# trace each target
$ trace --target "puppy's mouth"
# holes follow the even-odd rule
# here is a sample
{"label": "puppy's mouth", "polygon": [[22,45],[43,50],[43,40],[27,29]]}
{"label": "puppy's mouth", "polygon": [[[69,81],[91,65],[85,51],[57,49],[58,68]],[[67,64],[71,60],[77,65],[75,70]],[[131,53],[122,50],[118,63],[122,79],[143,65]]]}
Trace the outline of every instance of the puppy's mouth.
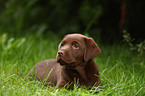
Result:
{"label": "puppy's mouth", "polygon": [[61,59],[60,59],[56,62],[60,63],[61,66],[74,67],[75,67],[75,63],[67,63]]}
{"label": "puppy's mouth", "polygon": [[60,59],[56,62],[60,63],[61,66],[66,65],[68,64],[66,63],[61,59]]}

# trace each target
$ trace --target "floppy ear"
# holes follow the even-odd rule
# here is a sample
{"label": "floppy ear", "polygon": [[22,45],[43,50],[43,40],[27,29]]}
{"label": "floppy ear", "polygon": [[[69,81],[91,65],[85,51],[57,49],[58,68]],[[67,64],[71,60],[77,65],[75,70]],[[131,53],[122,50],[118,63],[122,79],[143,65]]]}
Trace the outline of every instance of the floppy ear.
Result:
{"label": "floppy ear", "polygon": [[86,48],[85,47],[84,57],[84,61],[88,61],[88,60],[93,58],[99,55],[101,52],[100,48],[98,46],[92,38],[85,38]]}

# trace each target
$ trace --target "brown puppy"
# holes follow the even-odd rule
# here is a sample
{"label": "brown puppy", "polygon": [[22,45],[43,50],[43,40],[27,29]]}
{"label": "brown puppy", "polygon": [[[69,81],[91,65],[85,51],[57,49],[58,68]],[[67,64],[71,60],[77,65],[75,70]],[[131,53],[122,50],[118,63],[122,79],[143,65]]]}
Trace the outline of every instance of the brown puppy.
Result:
{"label": "brown puppy", "polygon": [[100,49],[92,38],[89,38],[83,35],[79,34],[68,34],[70,35],[66,35],[59,45],[57,54],[56,59],[51,59],[43,61],[37,64],[31,69],[30,74],[31,75],[35,75],[36,79],[39,80],[45,79],[47,82],[51,82],[52,83],[58,87],[63,87],[67,84],[73,83],[74,79],[76,79],[79,83],[81,86],[92,87],[95,83],[97,86],[101,84],[99,76],[99,72],[97,66],[98,65],[94,62],[93,58],[100,54],[101,50]]}

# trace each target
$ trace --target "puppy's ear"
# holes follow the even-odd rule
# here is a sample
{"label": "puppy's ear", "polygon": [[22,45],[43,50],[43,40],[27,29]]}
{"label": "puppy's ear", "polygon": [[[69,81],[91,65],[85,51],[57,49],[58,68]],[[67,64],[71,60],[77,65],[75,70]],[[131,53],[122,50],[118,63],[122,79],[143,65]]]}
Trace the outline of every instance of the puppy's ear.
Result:
{"label": "puppy's ear", "polygon": [[101,52],[100,48],[98,46],[92,38],[85,38],[86,48],[85,47],[84,57],[84,61],[88,61],[88,60],[93,58],[99,55]]}

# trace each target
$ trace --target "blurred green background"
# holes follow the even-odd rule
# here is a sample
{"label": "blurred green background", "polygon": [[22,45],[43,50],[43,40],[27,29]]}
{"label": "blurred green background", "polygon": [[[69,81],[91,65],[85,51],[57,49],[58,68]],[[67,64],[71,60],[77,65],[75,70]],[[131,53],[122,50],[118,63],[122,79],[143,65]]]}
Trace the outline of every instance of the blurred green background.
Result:
{"label": "blurred green background", "polygon": [[0,34],[7,33],[10,35],[15,36],[19,36],[32,33],[32,34],[36,34],[38,35],[42,34],[46,36],[47,39],[47,34],[52,33],[56,33],[61,36],[64,36],[65,34],[72,33],[77,33],[88,34],[98,41],[102,43],[112,44],[117,42],[118,43],[122,42],[123,38],[123,30],[124,30],[130,34],[132,38],[135,38],[135,43],[141,42],[144,40],[145,34],[145,1],[143,0],[62,0],[64,1],[56,0],[0,0]]}

